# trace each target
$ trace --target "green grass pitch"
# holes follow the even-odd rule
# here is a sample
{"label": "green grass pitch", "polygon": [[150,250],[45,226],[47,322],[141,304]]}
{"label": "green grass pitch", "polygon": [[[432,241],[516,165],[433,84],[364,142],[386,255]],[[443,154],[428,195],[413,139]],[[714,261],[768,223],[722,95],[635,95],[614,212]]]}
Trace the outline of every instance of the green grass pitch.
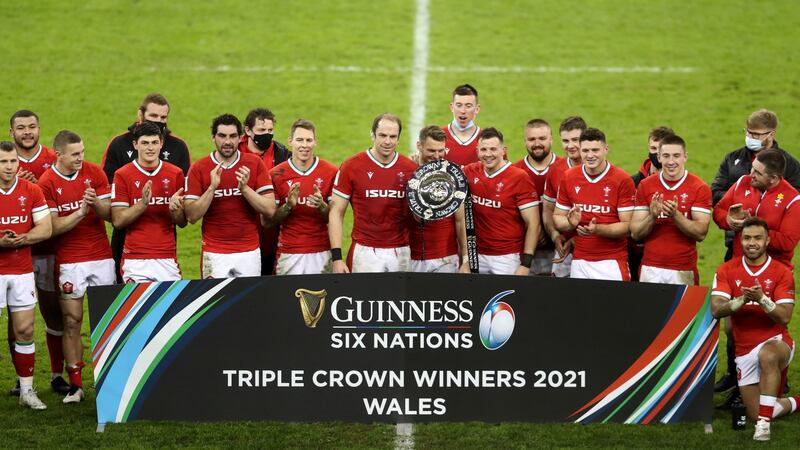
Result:
{"label": "green grass pitch", "polygon": [[[251,107],[268,106],[278,115],[276,139],[285,142],[289,124],[300,116],[314,121],[318,128],[318,155],[335,163],[369,146],[369,126],[374,115],[389,110],[408,120],[413,56],[415,6],[413,1],[296,2],[105,0],[0,3],[0,55],[0,117],[8,117],[19,108],[33,109],[41,116],[42,142],[49,145],[59,129],[72,129],[83,136],[89,161],[99,162],[108,140],[134,122],[137,104],[146,93],[159,90],[171,101],[170,128],[187,141],[195,160],[213,150],[209,127],[213,116],[229,111],[242,118]],[[632,173],[646,156],[647,131],[663,123],[671,126],[688,141],[689,169],[710,182],[724,153],[743,145],[745,117],[762,106],[778,112],[781,122],[776,139],[795,156],[800,140],[800,83],[797,79],[800,4],[792,1],[748,2],[743,0],[688,2],[673,0],[599,0],[590,2],[431,0],[425,123],[444,124],[451,119],[448,107],[452,87],[467,81],[479,89],[482,109],[477,123],[502,129],[514,161],[524,156],[522,132],[526,120],[541,116],[556,125],[566,115],[578,114],[608,134],[611,161]],[[393,447],[395,429],[388,425],[237,423],[212,424],[140,423],[110,426],[104,434],[95,434],[94,393],[90,390],[87,403],[68,408],[44,384],[48,367],[42,321],[37,322],[37,380],[48,410],[41,413],[21,409],[5,392],[15,376],[4,347],[0,353],[0,446],[7,447]],[[661,426],[496,424],[437,424],[417,426],[414,433],[417,447],[725,447],[749,445],[751,432],[731,432],[728,412],[716,412],[713,435],[705,435],[700,425]],[[179,232],[179,258],[185,277],[196,278],[199,271],[199,225]],[[722,233],[713,229],[700,248],[701,281],[707,286],[723,256]],[[800,418],[789,417],[773,424],[773,445],[795,447],[800,438]],[[794,393],[800,388],[799,364],[793,363],[790,380]],[[407,149],[415,130],[405,130],[400,147]],[[798,321],[790,329],[800,338]]]}

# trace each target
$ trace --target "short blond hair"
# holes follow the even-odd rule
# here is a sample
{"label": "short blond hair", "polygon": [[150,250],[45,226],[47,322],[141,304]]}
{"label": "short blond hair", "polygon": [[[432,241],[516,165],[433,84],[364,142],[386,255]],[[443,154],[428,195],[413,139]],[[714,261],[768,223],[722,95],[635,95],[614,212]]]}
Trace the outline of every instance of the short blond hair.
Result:
{"label": "short blond hair", "polygon": [[766,109],[761,109],[754,112],[748,117],[747,124],[748,128],[764,128],[772,130],[776,130],[778,126],[778,118],[775,113]]}

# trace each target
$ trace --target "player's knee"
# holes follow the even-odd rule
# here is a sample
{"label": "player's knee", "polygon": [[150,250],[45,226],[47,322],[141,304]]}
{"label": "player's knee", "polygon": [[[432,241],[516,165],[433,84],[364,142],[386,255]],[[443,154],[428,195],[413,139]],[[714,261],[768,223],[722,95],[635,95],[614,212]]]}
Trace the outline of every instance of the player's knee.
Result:
{"label": "player's knee", "polygon": [[77,332],[80,332],[80,328],[81,324],[80,319],[68,313],[64,313],[63,322],[64,331],[69,334]]}
{"label": "player's knee", "polygon": [[780,359],[780,354],[778,349],[773,345],[764,345],[764,346],[759,353],[759,364],[761,368],[770,367],[775,367],[779,365]]}
{"label": "player's knee", "polygon": [[27,322],[14,326],[14,334],[16,341],[21,342],[29,342],[33,340],[34,328],[33,321],[25,321]]}

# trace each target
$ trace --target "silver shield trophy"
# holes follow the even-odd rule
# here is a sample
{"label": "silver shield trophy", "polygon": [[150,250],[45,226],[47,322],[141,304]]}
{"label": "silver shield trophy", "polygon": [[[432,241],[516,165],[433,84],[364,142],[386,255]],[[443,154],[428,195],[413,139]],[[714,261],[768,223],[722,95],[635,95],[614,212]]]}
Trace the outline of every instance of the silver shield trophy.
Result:
{"label": "silver shield trophy", "polygon": [[413,213],[424,221],[437,220],[451,216],[466,200],[465,209],[469,263],[471,272],[477,272],[477,255],[474,229],[468,183],[465,175],[457,165],[445,160],[427,162],[417,169],[407,184],[407,196],[409,207]]}

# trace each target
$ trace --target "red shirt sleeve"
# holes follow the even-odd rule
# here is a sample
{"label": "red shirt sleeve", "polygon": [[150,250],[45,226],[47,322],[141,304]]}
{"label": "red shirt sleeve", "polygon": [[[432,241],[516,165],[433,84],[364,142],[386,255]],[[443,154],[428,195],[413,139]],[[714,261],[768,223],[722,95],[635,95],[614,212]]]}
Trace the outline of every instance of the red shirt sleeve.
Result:
{"label": "red shirt sleeve", "polygon": [[572,201],[569,197],[568,192],[567,181],[567,177],[562,177],[558,190],[557,197],[557,207],[560,206],[566,209],[569,209],[573,207]]}
{"label": "red shirt sleeve", "polygon": [[523,210],[531,207],[538,206],[540,203],[538,194],[537,194],[535,186],[528,175],[523,173],[518,178],[518,186],[515,197],[515,203],[519,210]]}
{"label": "red shirt sleeve", "polygon": [[789,204],[786,208],[780,226],[777,230],[769,230],[769,236],[770,239],[769,248],[783,252],[793,251],[800,240],[800,195],[797,195]]}
{"label": "red shirt sleeve", "polygon": [[205,189],[202,171],[199,163],[195,163],[190,169],[187,176],[186,185],[186,198],[190,200],[198,200],[203,193]]}
{"label": "red shirt sleeve", "polygon": [[717,271],[714,277],[712,285],[712,295],[715,295],[730,299],[733,293],[731,288],[728,282],[727,271],[727,264],[723,264]]}
{"label": "red shirt sleeve", "polygon": [[269,173],[266,166],[262,160],[258,160],[255,172],[255,176],[250,178],[251,186],[257,193],[262,194],[272,189],[273,187]]}
{"label": "red shirt sleeve", "polygon": [[692,212],[698,212],[708,214],[712,214],[712,195],[710,187],[703,183],[699,184],[695,201],[691,208]]}
{"label": "red shirt sleeve", "polygon": [[120,171],[116,171],[114,175],[113,181],[111,202],[112,206],[131,206],[131,201],[126,181],[120,176]]}
{"label": "red shirt sleeve", "polygon": [[636,189],[632,180],[629,176],[625,176],[622,180],[619,187],[619,194],[617,208],[618,212],[632,212],[634,208],[636,195]]}
{"label": "red shirt sleeve", "polygon": [[53,190],[49,178],[42,180],[40,179],[38,186],[42,191],[45,200],[48,206],[51,210],[52,213],[54,208],[57,213],[57,206],[56,201],[53,194]]}
{"label": "red shirt sleeve", "polygon": [[791,271],[788,270],[783,272],[783,275],[776,285],[773,295],[773,301],[777,303],[786,303],[793,304],[795,300],[795,290],[794,279]]}
{"label": "red shirt sleeve", "polygon": [[348,173],[349,165],[347,161],[342,164],[334,179],[333,193],[348,200],[352,194],[352,182]]}
{"label": "red shirt sleeve", "polygon": [[111,187],[107,178],[104,172],[100,169],[95,166],[91,166],[92,168],[91,179],[92,177],[92,183],[95,190],[96,194],[99,199],[111,199]]}

